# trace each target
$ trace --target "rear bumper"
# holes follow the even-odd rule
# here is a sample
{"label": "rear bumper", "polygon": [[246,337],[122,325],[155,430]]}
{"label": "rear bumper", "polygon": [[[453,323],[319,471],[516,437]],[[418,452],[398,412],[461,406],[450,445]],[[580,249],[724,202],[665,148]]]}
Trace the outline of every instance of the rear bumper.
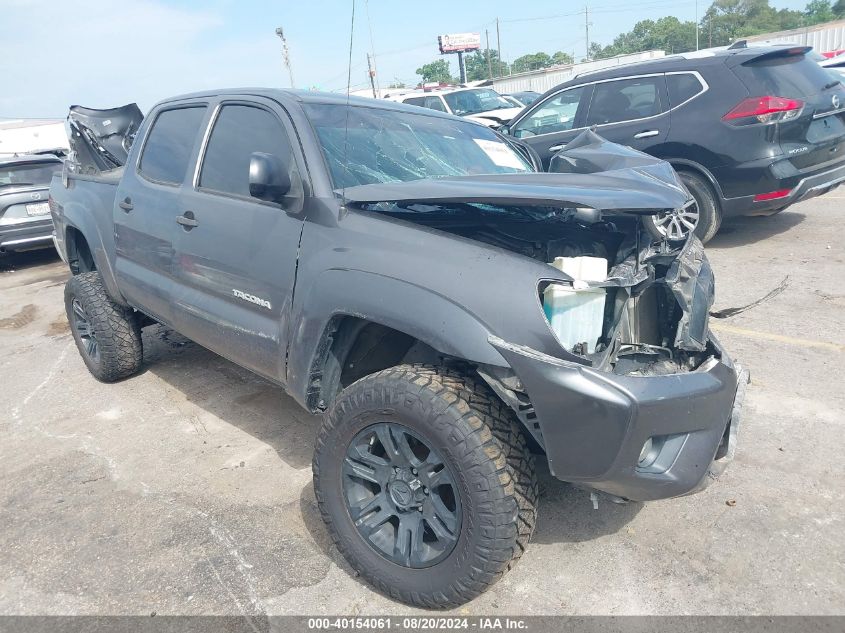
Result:
{"label": "rear bumper", "polygon": [[786,197],[756,203],[753,195],[725,198],[721,200],[723,214],[725,217],[742,215],[771,215],[793,204],[828,192],[845,182],[845,162],[841,162],[834,167],[808,175],[799,174],[787,177],[778,177],[781,170],[786,169],[783,165],[786,161],[772,163],[768,161],[764,169],[751,165],[734,168],[737,175],[731,175],[732,179],[746,177],[745,183],[753,182],[760,192],[775,191],[783,189],[791,189],[791,193]]}
{"label": "rear bumper", "polygon": [[[573,364],[497,339],[490,341],[505,357],[524,386],[536,414],[551,472],[556,478],[632,500],[643,501],[679,496],[700,490],[724,469],[735,451],[737,430],[747,374],[735,366],[726,355],[708,358],[697,370],[684,374],[657,376],[620,376]],[[639,466],[640,454],[650,437],[654,445],[653,460],[646,466]]]}
{"label": "rear bumper", "polygon": [[46,247],[52,245],[53,226],[50,217],[18,224],[0,226],[0,251],[7,251],[24,250],[33,248]]}

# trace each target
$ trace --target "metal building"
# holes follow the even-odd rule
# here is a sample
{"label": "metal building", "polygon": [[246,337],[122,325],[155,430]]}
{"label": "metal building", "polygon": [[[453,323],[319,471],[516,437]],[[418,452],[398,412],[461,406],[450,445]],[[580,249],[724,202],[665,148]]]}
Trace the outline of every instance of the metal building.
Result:
{"label": "metal building", "polygon": [[742,38],[749,42],[780,44],[795,44],[813,47],[817,52],[822,53],[839,50],[845,48],[845,20],[834,21],[787,31],[776,32]]}
{"label": "metal building", "polygon": [[666,56],[663,50],[651,50],[637,53],[617,56],[611,58],[560,66],[510,75],[492,80],[483,84],[492,86],[499,94],[506,94],[523,91],[532,91],[543,93],[557,85],[566,81],[580,73],[626,64],[650,60]]}

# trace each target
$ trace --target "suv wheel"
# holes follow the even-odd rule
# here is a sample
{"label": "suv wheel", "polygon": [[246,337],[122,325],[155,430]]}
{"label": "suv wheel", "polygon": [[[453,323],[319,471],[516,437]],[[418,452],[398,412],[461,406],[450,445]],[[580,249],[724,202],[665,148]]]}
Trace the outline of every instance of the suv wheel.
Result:
{"label": "suv wheel", "polygon": [[113,382],[132,375],[140,369],[143,357],[140,325],[132,309],[121,306],[111,301],[97,271],[74,275],[67,283],[65,289],[65,306],[73,337],[85,364],[94,377],[103,382]]}
{"label": "suv wheel", "polygon": [[686,208],[675,212],[650,216],[645,221],[646,228],[657,239],[667,238],[674,241],[685,241],[692,230],[704,244],[714,237],[721,223],[721,215],[714,190],[704,178],[696,174],[686,171],[678,171],[679,176],[693,197],[695,202]]}
{"label": "suv wheel", "polygon": [[533,460],[514,414],[482,383],[448,368],[404,364],[363,378],[340,393],[326,416],[318,438],[313,465],[315,493],[322,516],[337,547],[354,569],[382,592],[408,604],[431,608],[455,607],[477,596],[500,578],[523,553],[533,530],[536,516],[537,486]]}

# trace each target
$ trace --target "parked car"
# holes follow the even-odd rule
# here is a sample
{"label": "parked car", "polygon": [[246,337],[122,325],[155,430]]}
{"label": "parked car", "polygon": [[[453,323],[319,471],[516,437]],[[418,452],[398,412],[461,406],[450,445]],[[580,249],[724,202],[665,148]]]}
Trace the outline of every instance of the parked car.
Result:
{"label": "parked car", "polygon": [[556,87],[515,118],[503,131],[521,139],[537,151],[545,164],[584,128],[593,127],[604,137],[649,153],[673,164],[695,199],[695,206],[654,217],[647,224],[654,234],[681,240],[692,229],[705,242],[715,235],[724,216],[774,214],[799,201],[824,193],[845,181],[845,87],[808,57],[809,47],[770,47],[766,48],[737,48],[701,54],[678,55],[584,74]]}
{"label": "parked car", "polygon": [[48,203],[48,191],[53,174],[61,170],[62,162],[54,155],[13,155],[0,158],[0,255],[8,252],[43,247],[51,245],[53,228]]}
{"label": "parked car", "polygon": [[519,92],[511,93],[505,96],[510,96],[517,99],[521,103],[525,106],[533,104],[536,100],[542,96],[540,93],[533,91],[521,91]]}
{"label": "parked car", "polygon": [[522,110],[522,106],[516,106],[490,88],[459,88],[421,93],[413,93],[389,98],[402,103],[423,107],[464,117],[483,124],[489,127],[496,127],[508,122]]}
{"label": "parked car", "polygon": [[[130,141],[102,125],[107,120],[128,134],[135,129],[137,109],[70,111],[74,162],[53,179],[50,199],[59,250],[73,274],[65,289],[65,308],[79,352],[92,375],[105,383],[128,378],[143,365],[141,327],[159,322],[281,386],[307,411],[324,414],[312,464],[318,507],[339,550],[362,576],[391,597],[423,607],[456,606],[480,594],[514,564],[527,545],[536,521],[537,485],[531,446],[557,478],[608,494],[617,501],[660,499],[699,490],[729,461],[734,450],[744,375],[708,331],[708,312],[713,300],[714,276],[698,239],[679,244],[651,240],[640,216],[686,206],[690,199],[669,164],[586,133],[552,167],[566,173],[541,173],[512,140],[475,123],[429,110],[382,101],[306,92],[255,89],[197,93],[165,100],[143,120],[125,158],[119,154]],[[99,162],[106,142],[113,167]]]}

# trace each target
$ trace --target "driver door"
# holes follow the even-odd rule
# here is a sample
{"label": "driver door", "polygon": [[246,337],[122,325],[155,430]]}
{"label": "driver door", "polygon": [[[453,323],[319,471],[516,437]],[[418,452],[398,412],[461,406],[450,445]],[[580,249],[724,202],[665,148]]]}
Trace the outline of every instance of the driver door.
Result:
{"label": "driver door", "polygon": [[[248,101],[225,101],[217,105],[205,146],[201,149],[191,187],[183,194],[176,263],[180,291],[175,308],[178,330],[193,340],[235,362],[277,382],[284,382],[284,366],[299,244],[302,231],[302,183],[299,176],[303,171],[291,124],[278,104],[255,98]],[[249,184],[250,156],[255,152],[271,154],[289,167],[292,182],[291,195],[281,203],[268,202],[251,196]]]}
{"label": "driver door", "polygon": [[544,171],[548,169],[551,157],[582,131],[593,89],[593,85],[583,85],[565,89],[551,95],[541,102],[536,103],[527,115],[523,117],[511,127],[510,133],[532,147],[540,156]]}

